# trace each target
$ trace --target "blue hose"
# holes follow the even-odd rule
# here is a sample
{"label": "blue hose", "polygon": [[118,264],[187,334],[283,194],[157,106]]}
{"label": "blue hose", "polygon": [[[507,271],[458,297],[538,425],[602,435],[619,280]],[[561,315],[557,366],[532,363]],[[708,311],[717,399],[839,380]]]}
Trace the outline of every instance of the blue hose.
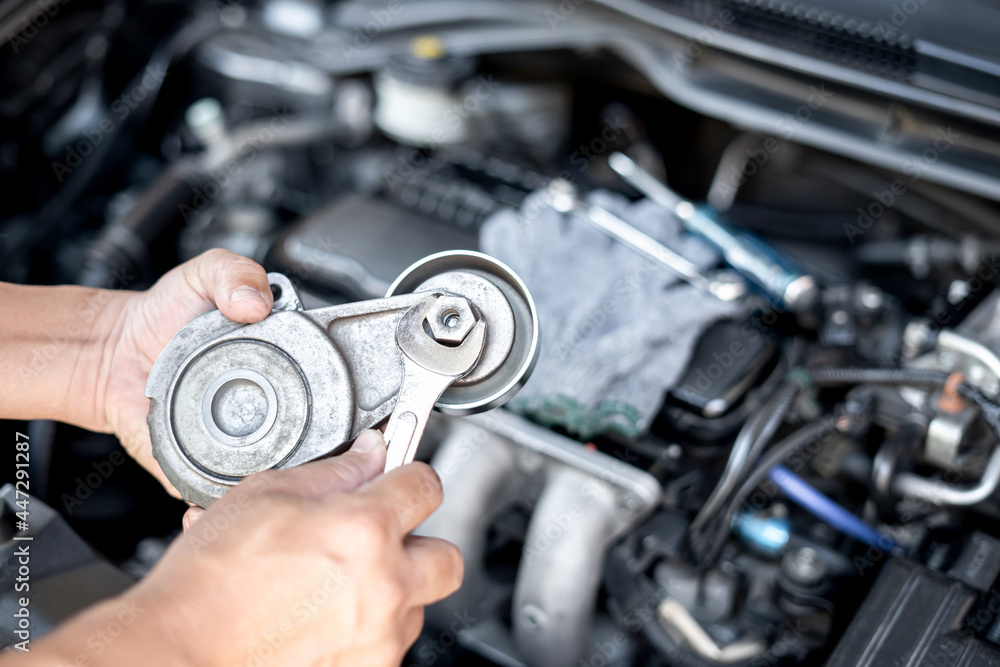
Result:
{"label": "blue hose", "polygon": [[814,488],[786,467],[780,464],[774,466],[768,473],[769,479],[776,484],[788,498],[820,519],[845,534],[878,549],[886,551],[894,549],[898,546],[895,541],[881,533]]}

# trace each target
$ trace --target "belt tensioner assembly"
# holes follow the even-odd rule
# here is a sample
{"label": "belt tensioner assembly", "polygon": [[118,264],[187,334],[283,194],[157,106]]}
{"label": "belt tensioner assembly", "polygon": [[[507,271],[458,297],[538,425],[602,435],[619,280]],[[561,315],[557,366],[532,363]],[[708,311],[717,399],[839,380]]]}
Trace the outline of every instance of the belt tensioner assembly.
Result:
{"label": "belt tensioner assembly", "polygon": [[245,325],[233,322],[217,311],[201,316],[182,329],[160,355],[149,376],[145,394],[152,400],[148,420],[154,456],[170,481],[185,499],[205,507],[246,476],[266,469],[291,467],[340,451],[364,429],[374,427],[387,418],[388,470],[411,461],[432,409],[459,415],[481,412],[505,403],[525,383],[538,354],[538,323],[533,301],[520,279],[507,266],[481,253],[455,251],[429,256],[410,267],[394,282],[385,298],[305,311],[290,281],[283,274],[268,273],[275,299],[272,312],[261,322]]}

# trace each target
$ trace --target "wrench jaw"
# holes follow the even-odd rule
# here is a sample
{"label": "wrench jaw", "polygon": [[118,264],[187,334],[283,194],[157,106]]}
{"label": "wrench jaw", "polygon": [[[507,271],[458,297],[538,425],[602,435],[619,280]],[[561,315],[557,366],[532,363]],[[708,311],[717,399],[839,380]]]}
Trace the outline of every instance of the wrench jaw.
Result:
{"label": "wrench jaw", "polygon": [[[483,351],[486,334],[486,321],[480,317],[470,329],[467,322],[452,322],[449,328],[465,327],[468,332],[458,346],[450,346],[435,339],[431,322],[442,323],[462,312],[461,304],[454,303],[459,297],[432,295],[410,308],[397,325],[396,341],[403,358],[403,376],[395,407],[390,417],[385,433],[387,447],[386,472],[412,461],[434,406],[448,387],[475,367]],[[465,317],[475,316],[471,307],[465,303]],[[445,342],[450,343],[454,337],[448,336]]]}
{"label": "wrench jaw", "polygon": [[[433,295],[416,304],[401,318],[396,331],[396,343],[402,354],[429,371],[458,379],[469,373],[476,365],[484,349],[486,321],[477,317],[463,297]],[[455,311],[454,301],[465,302],[466,317],[475,319],[465,327],[467,334],[454,346],[451,338],[440,339],[435,335],[433,326],[424,327],[425,322],[429,324],[447,317],[458,317],[449,313]],[[464,325],[456,323],[455,328]]]}
{"label": "wrench jaw", "polygon": [[460,295],[473,305],[478,315],[488,323],[489,330],[482,354],[474,369],[451,385],[442,395],[435,407],[444,414],[455,415],[476,414],[502,405],[516,393],[529,377],[538,357],[540,339],[537,313],[528,289],[513,270],[491,256],[469,251],[447,251],[426,257],[408,268],[391,286],[387,296],[393,297],[406,294],[437,293]]}

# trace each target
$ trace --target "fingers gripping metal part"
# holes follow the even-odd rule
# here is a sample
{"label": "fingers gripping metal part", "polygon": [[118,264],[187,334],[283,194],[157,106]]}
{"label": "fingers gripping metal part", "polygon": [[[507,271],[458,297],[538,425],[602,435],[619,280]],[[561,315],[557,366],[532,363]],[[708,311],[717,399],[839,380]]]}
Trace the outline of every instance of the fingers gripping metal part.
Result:
{"label": "fingers gripping metal part", "polygon": [[537,319],[531,299],[520,280],[504,265],[479,253],[444,253],[418,262],[398,279],[393,292],[386,298],[305,311],[291,282],[282,274],[269,274],[275,306],[268,318],[251,325],[237,324],[215,311],[196,319],[177,334],[153,366],[145,392],[151,400],[148,421],[154,455],[164,472],[185,499],[206,507],[246,476],[270,468],[289,468],[341,450],[364,429],[376,426],[392,414],[388,431],[390,468],[411,460],[432,408],[469,413],[482,411],[506,401],[525,382],[537,355]]}

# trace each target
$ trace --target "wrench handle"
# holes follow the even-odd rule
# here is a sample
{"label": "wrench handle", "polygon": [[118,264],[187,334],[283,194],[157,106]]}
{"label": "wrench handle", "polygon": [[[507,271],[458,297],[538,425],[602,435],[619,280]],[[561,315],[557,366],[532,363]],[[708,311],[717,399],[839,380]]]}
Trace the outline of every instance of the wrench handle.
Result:
{"label": "wrench handle", "polygon": [[403,380],[397,398],[397,402],[386,427],[385,434],[387,453],[385,473],[413,461],[431,412],[435,404],[444,392],[457,378],[442,375],[426,370],[404,355],[404,367]]}

